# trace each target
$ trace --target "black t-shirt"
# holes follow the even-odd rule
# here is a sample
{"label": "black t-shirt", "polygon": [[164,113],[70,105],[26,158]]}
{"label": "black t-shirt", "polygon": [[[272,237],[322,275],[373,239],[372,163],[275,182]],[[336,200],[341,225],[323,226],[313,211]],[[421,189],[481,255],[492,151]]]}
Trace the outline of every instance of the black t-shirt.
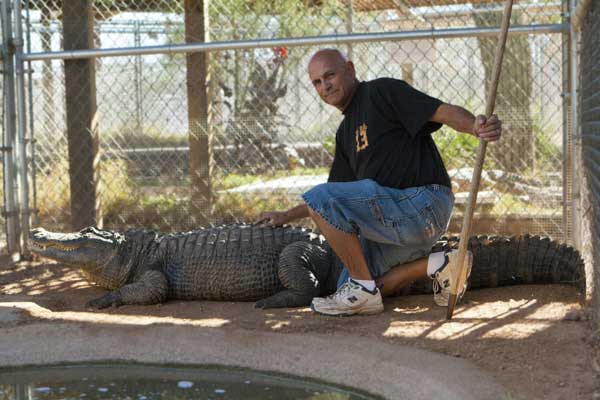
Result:
{"label": "black t-shirt", "polygon": [[440,184],[451,188],[450,179],[431,134],[443,125],[429,121],[442,102],[413,88],[404,81],[388,78],[382,78],[366,82],[361,82],[351,101],[344,111],[344,117],[336,133],[336,145],[335,154],[328,181],[333,182],[342,182],[360,180],[369,178],[384,186],[399,189],[434,184]]}

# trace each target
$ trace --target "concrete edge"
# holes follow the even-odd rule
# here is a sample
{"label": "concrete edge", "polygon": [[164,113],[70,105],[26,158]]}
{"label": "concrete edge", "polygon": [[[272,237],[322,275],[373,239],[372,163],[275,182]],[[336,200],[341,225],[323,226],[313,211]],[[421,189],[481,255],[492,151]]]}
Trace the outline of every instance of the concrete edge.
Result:
{"label": "concrete edge", "polygon": [[380,339],[349,337],[335,337],[318,334],[287,334],[246,331],[227,332],[218,329],[160,325],[145,326],[93,325],[70,324],[34,324],[3,329],[0,345],[0,366],[7,367],[66,363],[97,362],[111,360],[158,364],[197,365],[220,365],[304,377],[360,390],[394,400],[404,400],[442,398],[446,400],[493,399],[511,399],[516,398],[490,377],[466,361],[410,347],[387,343]]}

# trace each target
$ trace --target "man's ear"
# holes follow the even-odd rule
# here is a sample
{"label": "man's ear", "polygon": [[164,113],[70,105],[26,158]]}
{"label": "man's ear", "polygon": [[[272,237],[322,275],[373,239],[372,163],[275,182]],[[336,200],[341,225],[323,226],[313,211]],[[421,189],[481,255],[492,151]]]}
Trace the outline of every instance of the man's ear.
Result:
{"label": "man's ear", "polygon": [[354,65],[352,61],[347,61],[346,64],[347,71],[352,74],[352,77],[355,77],[356,75],[355,69]]}

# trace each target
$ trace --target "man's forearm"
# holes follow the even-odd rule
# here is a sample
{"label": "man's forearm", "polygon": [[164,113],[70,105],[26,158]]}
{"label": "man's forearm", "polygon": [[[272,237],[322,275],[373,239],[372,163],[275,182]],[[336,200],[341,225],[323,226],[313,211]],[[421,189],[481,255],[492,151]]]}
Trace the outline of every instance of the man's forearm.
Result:
{"label": "man's forearm", "polygon": [[307,205],[303,203],[297,206],[286,211],[286,220],[289,221],[297,220],[297,219],[309,217],[309,210]]}
{"label": "man's forearm", "polygon": [[457,131],[470,134],[474,134],[473,131],[475,117],[472,113],[461,107],[445,103],[440,105],[430,120],[447,125]]}

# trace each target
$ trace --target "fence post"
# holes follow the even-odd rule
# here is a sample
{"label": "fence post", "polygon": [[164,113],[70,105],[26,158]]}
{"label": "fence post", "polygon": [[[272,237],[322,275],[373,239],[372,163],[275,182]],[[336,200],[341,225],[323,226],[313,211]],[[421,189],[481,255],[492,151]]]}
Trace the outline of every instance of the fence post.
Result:
{"label": "fence post", "polygon": [[[578,119],[579,110],[578,91],[578,68],[578,43],[579,35],[573,24],[569,24],[570,44],[569,48],[570,54],[569,58],[570,62],[571,116],[571,158],[572,206],[572,238],[574,246],[578,249],[581,249],[581,229],[580,196],[579,177],[580,169],[576,166],[580,165],[579,158],[581,146]],[[575,18],[575,0],[570,0],[570,19]]]}
{"label": "fence post", "polygon": [[[562,225],[563,235],[562,240],[566,242],[570,241],[571,237],[569,224],[570,220],[569,213],[570,215],[569,191],[568,189],[569,185],[568,156],[567,158],[569,141],[568,141],[570,125],[569,122],[572,116],[570,112],[570,88],[569,69],[570,65],[569,60],[569,37],[568,32],[562,32],[562,44],[561,48],[562,54],[562,94],[563,116],[562,159]],[[563,15],[568,15],[569,0],[562,0],[562,5]]]}
{"label": "fence post", "polygon": [[[97,224],[96,213],[98,207],[96,193],[97,180],[95,174],[98,141],[97,136],[96,94],[95,75],[95,58],[65,60],[64,64],[65,74],[65,88],[69,165],[70,182],[71,218],[72,229],[80,229],[86,226]],[[94,22],[93,18],[91,0],[72,0],[63,2],[63,24],[64,46],[65,50],[86,49],[93,48],[93,28]]]}
{"label": "fence post", "polygon": [[18,166],[17,171],[19,180],[20,228],[20,241],[21,253],[24,258],[29,258],[29,253],[27,243],[27,237],[30,225],[29,189],[27,157],[27,131],[26,126],[27,122],[26,115],[25,88],[23,52],[23,45],[24,41],[22,27],[22,23],[21,0],[16,0],[14,7],[15,35],[15,53],[16,75],[16,93],[18,124],[17,129],[18,141],[16,141]]}
{"label": "fence post", "polygon": [[[191,212],[195,225],[206,225],[211,212],[212,193],[211,176],[211,141],[209,116],[208,85],[209,78],[208,73],[208,52],[196,52],[186,55],[186,79],[188,102],[188,118],[189,140],[190,145],[189,158],[191,185]],[[185,32],[186,42],[205,42],[208,28],[208,8],[206,3],[210,0],[185,0]]]}
{"label": "fence post", "polygon": [[2,54],[5,91],[4,101],[5,113],[4,129],[2,149],[3,153],[4,183],[4,214],[6,223],[7,249],[10,257],[15,261],[19,260],[20,248],[18,239],[20,235],[19,228],[19,214],[17,210],[15,187],[16,186],[14,156],[16,124],[15,101],[14,43],[13,41],[11,7],[13,2],[3,1],[0,6],[0,12],[2,20]]}

